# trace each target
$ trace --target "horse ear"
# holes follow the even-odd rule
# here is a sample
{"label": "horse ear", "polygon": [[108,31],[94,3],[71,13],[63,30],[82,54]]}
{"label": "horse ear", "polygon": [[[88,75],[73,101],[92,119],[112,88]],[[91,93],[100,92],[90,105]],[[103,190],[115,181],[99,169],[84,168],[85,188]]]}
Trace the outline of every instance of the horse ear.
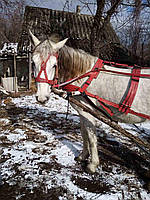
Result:
{"label": "horse ear", "polygon": [[37,46],[40,42],[40,40],[35,36],[33,34],[29,28],[29,34],[31,38],[31,44],[32,42],[33,46]]}
{"label": "horse ear", "polygon": [[65,44],[67,42],[68,38],[65,39],[57,43],[53,44],[51,44],[54,50],[55,49],[57,51],[62,48]]}

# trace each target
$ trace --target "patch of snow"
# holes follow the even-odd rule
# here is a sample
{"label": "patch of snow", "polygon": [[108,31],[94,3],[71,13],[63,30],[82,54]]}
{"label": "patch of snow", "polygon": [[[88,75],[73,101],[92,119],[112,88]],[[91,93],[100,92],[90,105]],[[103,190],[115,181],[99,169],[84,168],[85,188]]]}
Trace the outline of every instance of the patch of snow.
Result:
{"label": "patch of snow", "polygon": [[61,143],[60,146],[58,144],[57,149],[53,150],[52,149],[51,155],[55,155],[57,159],[57,162],[64,166],[71,166],[75,164],[76,162],[75,163],[73,152],[65,145],[61,146],[63,145]]}
{"label": "patch of snow", "polygon": [[[59,197],[60,200],[69,199],[69,195],[75,200],[82,198],[88,200],[115,200],[122,199],[124,193],[124,199],[136,199],[138,198],[137,194],[140,193],[142,200],[149,200],[150,196],[147,191],[143,189],[143,186],[132,170],[128,170],[128,173],[122,169],[118,171],[120,165],[113,166],[111,172],[104,171],[100,165],[97,171],[97,175],[90,175],[83,172],[81,166],[80,168],[74,159],[78,152],[82,147],[82,142],[78,141],[73,141],[65,138],[65,133],[68,129],[62,129],[58,126],[65,121],[67,109],[67,101],[52,94],[50,100],[44,105],[39,104],[37,103],[34,95],[16,98],[12,98],[12,102],[18,107],[26,110],[26,113],[21,113],[24,117],[17,119],[16,128],[1,131],[1,136],[5,135],[8,141],[12,142],[12,145],[4,146],[2,156],[5,160],[2,164],[1,169],[2,181],[5,181],[11,185],[15,185],[16,181],[20,182],[20,186],[28,188],[32,192],[34,188],[44,186],[45,192],[57,186],[65,188],[68,191]],[[85,187],[83,190],[71,177],[80,177],[81,181],[85,179],[92,182],[96,178],[98,182],[102,181],[107,185],[109,185],[111,189],[103,194],[90,191]],[[74,126],[79,124],[79,118],[75,110],[70,106],[68,120]],[[100,133],[100,128],[105,130],[105,136],[112,130],[106,125],[100,123],[100,127],[97,127]],[[147,125],[140,124],[140,128],[143,128],[147,130],[148,134],[150,133],[150,123],[145,124]],[[0,122],[1,122],[9,126],[10,120],[6,118],[0,118]],[[131,130],[133,127],[129,125],[121,124],[124,127]],[[109,138],[112,142],[118,139],[113,139],[113,134]],[[121,141],[129,142],[125,138],[121,137]],[[54,118],[50,118],[52,114],[56,114]],[[52,120],[55,126],[49,124]],[[16,200],[22,197],[16,195]],[[72,131],[78,133],[77,129]],[[17,170],[18,175],[14,176]],[[128,184],[130,184],[130,188],[128,188]]]}
{"label": "patch of snow", "polygon": [[17,51],[18,43],[4,43],[4,45],[2,49],[0,50],[0,54],[7,53],[17,53]]}
{"label": "patch of snow", "polygon": [[26,139],[26,136],[22,134],[18,135],[20,134],[11,134],[7,136],[7,139],[13,142],[16,142],[20,140],[21,139]]}
{"label": "patch of snow", "polygon": [[5,118],[0,118],[0,122],[1,126],[9,125],[11,123],[9,119]]}

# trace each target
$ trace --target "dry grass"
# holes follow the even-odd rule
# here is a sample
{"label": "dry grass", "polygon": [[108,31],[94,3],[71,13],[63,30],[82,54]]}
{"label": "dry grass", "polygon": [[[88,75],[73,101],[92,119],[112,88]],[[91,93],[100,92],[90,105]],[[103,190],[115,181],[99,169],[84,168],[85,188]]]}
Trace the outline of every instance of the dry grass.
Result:
{"label": "dry grass", "polygon": [[7,105],[12,104],[12,100],[9,96],[8,98],[4,100],[4,103]]}

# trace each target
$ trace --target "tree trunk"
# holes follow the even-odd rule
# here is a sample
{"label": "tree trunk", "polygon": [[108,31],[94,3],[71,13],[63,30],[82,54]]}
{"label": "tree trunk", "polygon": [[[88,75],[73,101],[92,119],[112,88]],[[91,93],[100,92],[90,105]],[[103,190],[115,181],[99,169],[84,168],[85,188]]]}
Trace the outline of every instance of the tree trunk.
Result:
{"label": "tree trunk", "polygon": [[[105,31],[107,28],[109,23],[112,16],[116,11],[116,10],[122,1],[123,0],[114,0],[112,4],[111,5],[110,9],[106,12],[106,16],[103,16],[104,11],[106,2],[106,0],[97,0],[97,9],[96,14],[94,18],[94,21],[93,26],[91,30],[91,54],[98,57],[106,57],[106,59],[111,60],[112,54],[111,56],[112,49],[110,48],[112,48],[111,44],[113,43],[113,38],[111,38],[111,34],[110,32],[110,36],[106,35],[106,31]],[[104,51],[103,53],[103,48],[105,47],[108,51],[108,55],[102,55],[106,53]]]}

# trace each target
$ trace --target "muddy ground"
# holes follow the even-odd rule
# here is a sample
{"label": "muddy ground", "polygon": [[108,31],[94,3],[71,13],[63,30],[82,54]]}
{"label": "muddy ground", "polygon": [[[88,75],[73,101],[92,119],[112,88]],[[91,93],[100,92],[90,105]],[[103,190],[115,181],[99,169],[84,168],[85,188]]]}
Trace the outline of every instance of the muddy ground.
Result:
{"label": "muddy ground", "polygon": [[[64,102],[54,95],[50,102],[45,106],[37,105],[34,95],[29,95],[16,98],[1,96],[0,111],[0,163],[1,171],[0,200],[38,200],[73,199],[82,200],[95,199],[104,200],[102,199],[117,200],[121,199],[130,200],[150,200],[150,192],[150,174],[147,173],[150,168],[150,161],[148,155],[142,150],[126,138],[120,134],[100,122],[97,123],[98,147],[99,151],[100,165],[95,174],[91,175],[84,172],[84,164],[79,163],[74,160],[82,148],[82,139],[80,133],[80,125],[78,116],[70,108],[70,114],[66,120],[66,105],[62,108]],[[147,128],[131,126],[125,127],[136,135],[149,142],[150,140],[150,130]]]}

